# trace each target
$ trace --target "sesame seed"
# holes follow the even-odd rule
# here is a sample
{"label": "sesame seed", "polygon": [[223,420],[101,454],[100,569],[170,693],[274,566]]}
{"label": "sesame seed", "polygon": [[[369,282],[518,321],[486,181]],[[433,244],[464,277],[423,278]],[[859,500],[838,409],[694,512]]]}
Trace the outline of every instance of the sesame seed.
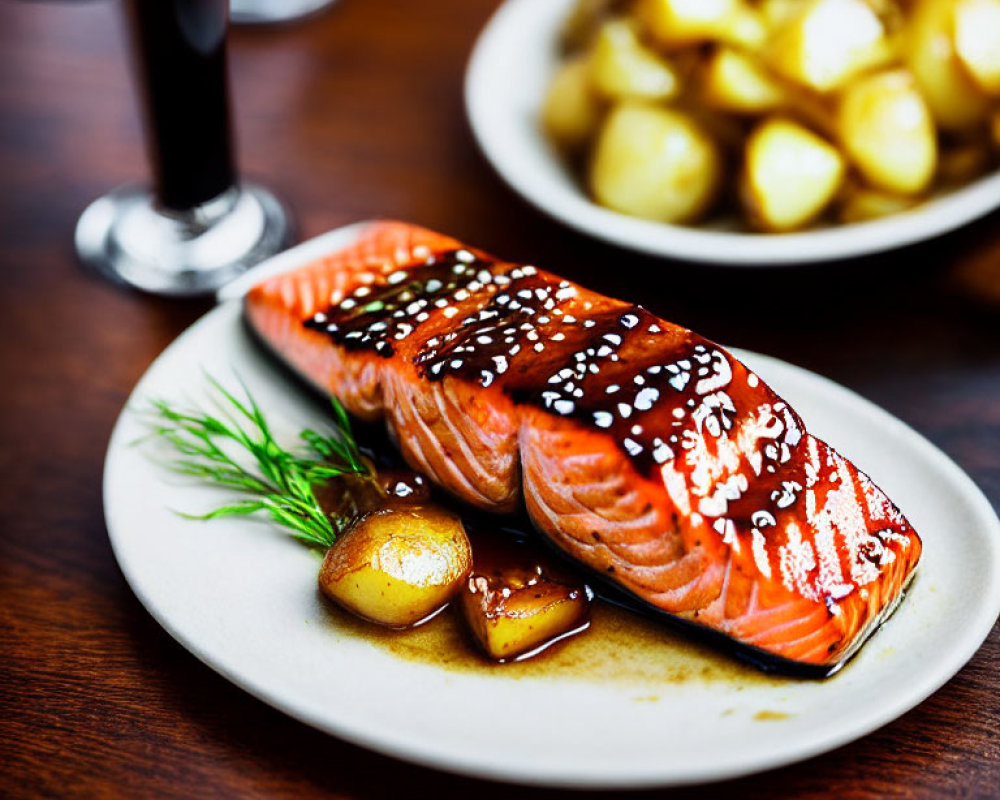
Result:
{"label": "sesame seed", "polygon": [[657,439],[658,444],[655,445],[652,455],[654,460],[658,464],[662,464],[673,458],[673,453],[669,446]]}
{"label": "sesame seed", "polygon": [[634,457],[639,455],[644,449],[641,445],[630,438],[626,438],[622,441],[625,448],[629,454]]}
{"label": "sesame seed", "polygon": [[554,402],[554,408],[559,414],[566,415],[573,413],[575,409],[575,404],[570,400],[561,399]]}
{"label": "sesame seed", "polygon": [[659,398],[659,392],[654,388],[648,387],[641,390],[637,395],[634,404],[636,409],[642,411],[649,410]]}

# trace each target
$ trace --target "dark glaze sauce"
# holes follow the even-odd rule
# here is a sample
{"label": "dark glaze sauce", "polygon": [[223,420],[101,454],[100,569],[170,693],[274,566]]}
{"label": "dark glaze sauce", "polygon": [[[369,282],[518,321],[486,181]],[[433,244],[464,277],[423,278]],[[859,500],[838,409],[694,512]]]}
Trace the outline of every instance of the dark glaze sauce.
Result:
{"label": "dark glaze sauce", "polygon": [[[334,629],[366,641],[402,659],[462,673],[483,673],[513,679],[536,678],[567,679],[642,688],[644,694],[636,700],[653,701],[657,687],[696,681],[740,687],[786,685],[791,679],[768,675],[747,664],[734,660],[706,645],[694,642],[639,614],[596,599],[590,605],[590,625],[541,649],[529,658],[500,663],[483,656],[465,625],[456,603],[418,626],[403,630],[392,630],[367,622],[329,603],[323,603]],[[542,563],[547,574],[571,584],[582,585],[582,580],[569,568],[554,562],[532,542],[510,538],[509,533],[469,530],[478,570],[487,571],[516,560],[525,570]]]}
{"label": "dark glaze sauce", "polygon": [[558,642],[532,658],[502,663],[490,661],[478,652],[455,608],[450,607],[419,627],[399,631],[386,629],[366,622],[335,606],[323,604],[333,631],[361,639],[399,658],[460,673],[475,673],[509,679],[540,679],[568,680],[642,688],[646,700],[659,687],[696,681],[740,687],[763,686],[785,686],[796,679],[770,675],[663,627],[652,620],[598,600],[592,608],[590,627],[584,633]]}
{"label": "dark glaze sauce", "polygon": [[694,333],[662,321],[642,307],[601,297],[533,267],[494,262],[465,249],[435,254],[421,262],[397,270],[378,283],[360,287],[350,296],[306,321],[306,327],[325,332],[335,344],[353,352],[366,351],[388,359],[398,353],[411,361],[425,380],[438,381],[450,375],[508,395],[517,404],[529,404],[607,434],[629,458],[640,475],[649,476],[690,448],[703,444],[713,457],[713,445],[732,431],[735,420],[754,412],[770,415],[760,424],[772,434],[756,441],[753,464],[745,463],[715,504],[727,506],[725,516],[742,528],[763,530],[776,524],[776,515],[798,502],[805,482],[800,420],[788,407],[725,351]]}

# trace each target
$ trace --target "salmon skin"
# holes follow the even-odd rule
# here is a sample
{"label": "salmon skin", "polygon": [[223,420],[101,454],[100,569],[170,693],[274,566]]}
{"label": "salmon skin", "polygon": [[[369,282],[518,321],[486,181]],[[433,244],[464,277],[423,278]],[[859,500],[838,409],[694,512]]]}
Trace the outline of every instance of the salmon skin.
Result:
{"label": "salmon skin", "polygon": [[764,666],[813,677],[836,673],[895,607],[919,560],[922,542],[895,505],[854,465],[807,431],[797,413],[756,375],[723,348],[634,304],[603,296],[532,266],[506,263],[452,239],[406,223],[369,223],[354,244],[291,272],[266,279],[244,297],[245,321],[269,348],[317,389],[333,394],[355,415],[369,422],[383,418],[408,464],[457,497],[487,511],[510,512],[524,505],[535,527],[559,549],[641,604],[737,644],[737,653]]}

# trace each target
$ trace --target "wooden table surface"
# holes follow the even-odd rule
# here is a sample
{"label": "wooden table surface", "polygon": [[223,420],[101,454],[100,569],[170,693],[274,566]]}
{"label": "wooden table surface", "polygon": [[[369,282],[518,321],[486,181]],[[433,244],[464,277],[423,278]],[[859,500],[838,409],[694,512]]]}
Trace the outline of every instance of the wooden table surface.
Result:
{"label": "wooden table surface", "polygon": [[[130,389],[156,355],[210,303],[157,299],[112,287],[76,265],[70,244],[74,221],[87,202],[112,186],[147,175],[118,2],[4,3],[0,10],[0,363],[5,385],[0,401],[0,795],[6,797],[381,797],[416,791],[508,798],[511,788],[395,761],[316,732],[243,693],[190,655],[154,622],[127,587],[109,547],[101,506],[101,467],[110,430]],[[845,384],[897,415],[941,447],[1000,505],[1000,309],[954,276],[957,265],[1000,273],[1000,214],[935,242],[863,262],[787,271],[709,269],[647,259],[584,239],[537,213],[507,189],[478,154],[463,115],[462,75],[473,41],[497,0],[342,0],[332,11],[303,25],[232,33],[231,64],[242,170],[278,190],[295,207],[303,238],[363,217],[388,216],[426,224],[513,259],[531,260],[629,298],[717,340],[773,354]],[[865,739],[797,765],[717,786],[680,790],[673,796],[984,797],[1000,794],[1000,638],[996,631],[962,672],[926,702]]]}

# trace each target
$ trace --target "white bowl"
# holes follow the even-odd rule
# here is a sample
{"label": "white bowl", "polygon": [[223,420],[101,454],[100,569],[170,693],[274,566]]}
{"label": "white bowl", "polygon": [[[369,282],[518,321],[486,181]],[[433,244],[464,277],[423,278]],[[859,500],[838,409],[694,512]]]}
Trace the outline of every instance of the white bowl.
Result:
{"label": "white bowl", "polygon": [[586,234],[645,253],[685,260],[747,266],[782,266],[846,258],[870,254],[921,241],[960,227],[1000,206],[1000,173],[991,174],[962,188],[929,201],[911,210],[873,221],[785,234],[764,234],[736,232],[703,227],[683,227],[634,218],[599,206],[590,200],[542,134],[537,121],[542,99],[559,60],[558,41],[561,24],[575,0],[507,0],[490,20],[476,44],[466,73],[465,102],[472,129],[481,149],[498,173],[516,192],[545,213]]}

